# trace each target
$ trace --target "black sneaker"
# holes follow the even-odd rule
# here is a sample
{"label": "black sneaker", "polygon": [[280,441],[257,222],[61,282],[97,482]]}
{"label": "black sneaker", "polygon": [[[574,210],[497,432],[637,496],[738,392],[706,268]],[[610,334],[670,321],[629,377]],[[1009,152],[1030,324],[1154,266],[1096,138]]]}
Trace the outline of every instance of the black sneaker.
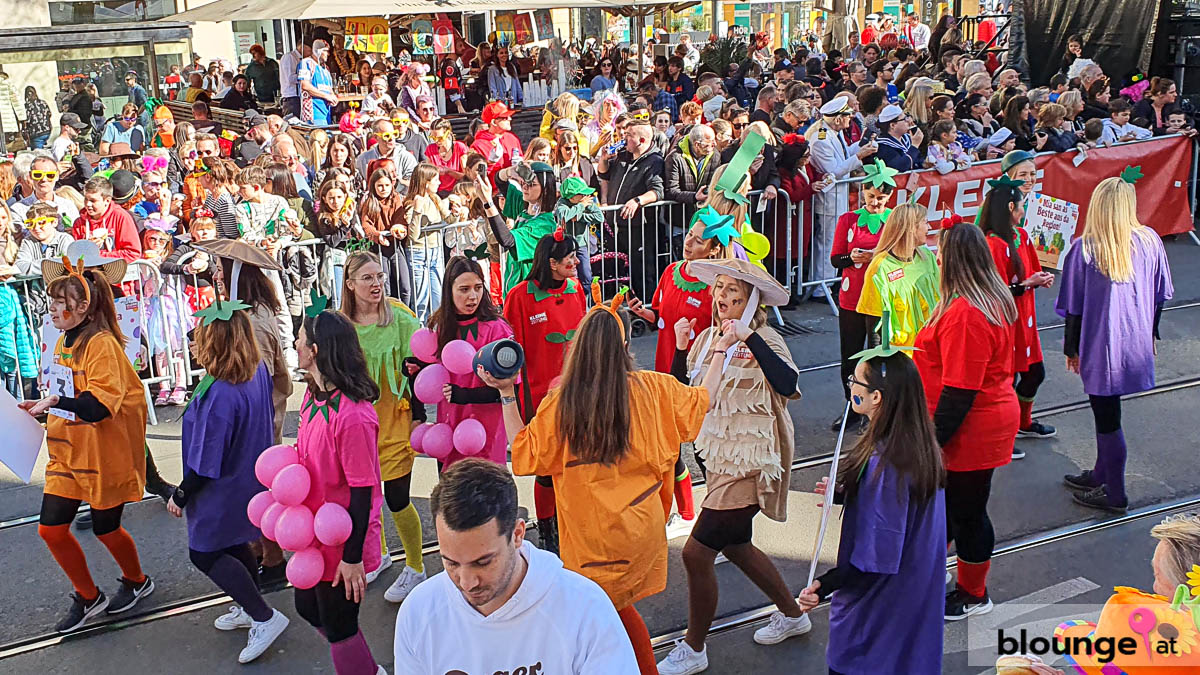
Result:
{"label": "black sneaker", "polygon": [[260,590],[267,591],[282,590],[286,585],[286,562],[282,562],[277,565],[272,566],[260,565],[258,573],[258,578],[257,583]]}
{"label": "black sneaker", "polygon": [[1025,458],[1026,454],[1024,450],[1018,447],[1014,447],[1012,453],[1012,460],[1020,460]]}
{"label": "black sneaker", "polygon": [[72,604],[66,616],[56,624],[55,630],[59,633],[68,633],[79,629],[88,619],[101,613],[107,608],[109,603],[105,594],[101,590],[97,597],[89,603],[76,593],[71,594]]}
{"label": "black sneaker", "polygon": [[1092,470],[1084,470],[1081,474],[1073,475],[1064,475],[1063,480],[1064,484],[1071,488],[1076,490],[1091,491],[1100,486],[1100,483],[1094,478]]}
{"label": "black sneaker", "polygon": [[1125,504],[1115,504],[1111,503],[1104,486],[1100,486],[1083,493],[1073,493],[1072,497],[1075,502],[1081,505],[1118,514],[1123,514],[1127,512],[1128,508],[1128,504],[1127,499]]}
{"label": "black sneaker", "polygon": [[1055,427],[1035,421],[1027,428],[1019,429],[1017,435],[1018,438],[1048,438],[1056,436],[1056,431]]}
{"label": "black sneaker", "polygon": [[993,605],[989,597],[986,593],[981,597],[974,596],[957,587],[946,595],[945,604],[945,621],[952,621],[962,620],[974,615],[984,614],[992,611]]}
{"label": "black sneaker", "polygon": [[113,615],[121,613],[130,609],[142,598],[152,593],[155,587],[151,578],[147,576],[140,585],[123,577],[119,580],[121,586],[107,609],[108,614]]}
{"label": "black sneaker", "polygon": [[91,511],[89,509],[75,517],[74,526],[77,530],[88,530],[92,529],[92,524],[93,524]]}

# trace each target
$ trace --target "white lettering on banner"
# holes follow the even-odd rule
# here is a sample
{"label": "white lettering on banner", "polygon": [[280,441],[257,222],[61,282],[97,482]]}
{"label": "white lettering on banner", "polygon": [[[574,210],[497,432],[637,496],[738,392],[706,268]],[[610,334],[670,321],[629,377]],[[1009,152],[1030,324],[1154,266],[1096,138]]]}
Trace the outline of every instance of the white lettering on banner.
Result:
{"label": "white lettering on banner", "polygon": [[[978,210],[978,204],[982,203],[982,198],[977,192],[982,181],[972,179],[959,182],[957,188],[952,208],[954,213],[958,213],[967,216],[976,214]],[[966,206],[969,202],[973,206]]]}

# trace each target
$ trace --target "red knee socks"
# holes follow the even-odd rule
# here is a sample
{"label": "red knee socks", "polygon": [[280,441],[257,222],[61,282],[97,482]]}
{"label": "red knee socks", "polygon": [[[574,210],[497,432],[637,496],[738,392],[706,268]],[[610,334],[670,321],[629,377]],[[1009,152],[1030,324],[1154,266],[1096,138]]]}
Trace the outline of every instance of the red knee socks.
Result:
{"label": "red knee socks", "polygon": [[536,516],[538,520],[544,520],[556,517],[556,500],[554,490],[552,486],[545,486],[535,481],[534,489],[535,509]]}
{"label": "red knee socks", "polygon": [[38,530],[39,536],[44,540],[52,555],[68,577],[79,596],[89,602],[98,596],[99,591],[92,578],[83,552],[78,542],[71,533],[69,524],[51,526],[39,525]]}
{"label": "red knee socks", "polygon": [[1020,413],[1020,429],[1029,429],[1032,425],[1033,421],[1031,416],[1034,400],[1018,397]]}
{"label": "red knee socks", "polygon": [[139,584],[146,580],[141,568],[136,545],[130,535],[122,526],[116,530],[97,537],[108,550],[118,564],[125,578],[130,581]]}
{"label": "red knee socks", "polygon": [[692,483],[689,470],[685,466],[683,474],[675,477],[674,492],[674,497],[681,517],[687,520],[693,520],[695,516]]}
{"label": "red knee socks", "polygon": [[963,590],[975,597],[983,597],[986,593],[986,582],[988,573],[990,569],[990,560],[980,563],[969,563],[958,557],[957,564],[958,574],[957,583]]}
{"label": "red knee socks", "polygon": [[631,605],[617,612],[631,641],[641,675],[657,675],[658,672],[648,630],[642,618],[634,606]]}

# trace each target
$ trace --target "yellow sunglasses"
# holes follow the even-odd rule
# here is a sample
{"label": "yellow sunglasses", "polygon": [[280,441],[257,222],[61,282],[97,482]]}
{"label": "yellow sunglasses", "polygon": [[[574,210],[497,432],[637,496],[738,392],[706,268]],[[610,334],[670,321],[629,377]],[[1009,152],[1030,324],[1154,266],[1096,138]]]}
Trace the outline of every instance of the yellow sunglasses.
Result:
{"label": "yellow sunglasses", "polygon": [[380,140],[394,140],[399,135],[393,131],[389,131],[387,132],[377,132],[376,135]]}
{"label": "yellow sunglasses", "polygon": [[57,171],[37,170],[31,170],[30,175],[32,179],[36,181],[47,180],[56,180],[59,175]]}
{"label": "yellow sunglasses", "polygon": [[46,216],[25,220],[27,228],[32,228],[37,226],[46,225],[53,226],[57,225],[58,219],[54,217]]}

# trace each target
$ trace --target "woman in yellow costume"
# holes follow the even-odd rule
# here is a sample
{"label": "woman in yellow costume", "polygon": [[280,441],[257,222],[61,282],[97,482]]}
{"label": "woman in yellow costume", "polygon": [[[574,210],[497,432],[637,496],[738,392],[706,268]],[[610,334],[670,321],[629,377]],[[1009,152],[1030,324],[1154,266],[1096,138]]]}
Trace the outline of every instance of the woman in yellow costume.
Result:
{"label": "woman in yellow costume", "polygon": [[[401,603],[413,588],[427,578],[423,566],[421,520],[410,499],[411,477],[415,454],[409,441],[412,422],[412,397],[406,394],[407,380],[402,373],[403,360],[411,355],[409,343],[412,335],[421,325],[413,312],[400,301],[385,296],[387,277],[376,254],[362,251],[352,254],[346,261],[341,310],[355,326],[367,363],[368,371],[379,386],[380,396],[374,404],[379,420],[378,442],[380,466],[386,504],[391,512],[405,552],[405,568],[384,594],[386,601]],[[382,563],[375,574],[389,566],[391,558],[387,554],[386,535],[384,535]]]}
{"label": "woman in yellow costume", "polygon": [[525,426],[516,402],[513,379],[497,380],[480,368],[478,372],[484,382],[500,391],[506,429],[512,448],[513,472],[518,475],[547,475],[553,477],[557,500],[560,534],[560,553],[565,567],[597,582],[612,600],[630,636],[642,675],[657,675],[648,631],[633,603],[665,589],[667,574],[666,512],[670,507],[670,490],[663,504],[662,487],[672,483],[680,445],[696,437],[721,373],[719,367],[712,368],[699,387],[687,387],[668,374],[636,370],[629,351],[630,321],[627,313],[617,311],[625,296],[620,294],[610,303],[603,303],[597,283],[591,288],[596,304],[582,320],[565,363],[561,385],[547,393],[529,426]]}
{"label": "woman in yellow costume", "polygon": [[[98,248],[90,242],[76,242],[70,249],[77,260],[42,261],[42,271],[51,303],[50,314],[53,325],[63,333],[55,347],[51,380],[61,379],[64,384],[56,388],[61,394],[19,404],[34,417],[48,412],[46,441],[49,458],[38,532],[74,586],[71,608],[55,628],[60,633],[72,632],[100,613],[116,614],[126,611],[155,589],[152,580],[142,572],[136,544],[120,523],[124,504],[141,500],[145,483],[145,428],[148,410],[141,383],[124,350],[124,341],[115,310],[112,287],[124,278],[126,261],[101,257]],[[83,500],[91,505],[94,532],[122,569],[121,587],[111,600],[94,584],[83,550],[68,528]]]}
{"label": "woman in yellow costume", "polygon": [[[896,207],[888,217],[883,227],[874,255],[864,275],[864,284],[857,307],[857,313],[880,317],[889,311],[892,342],[895,346],[913,346],[917,334],[928,320],[934,306],[938,305],[940,277],[936,256],[925,244],[928,227],[925,207],[911,202]],[[879,343],[879,326],[874,333],[867,337],[872,346]]]}

